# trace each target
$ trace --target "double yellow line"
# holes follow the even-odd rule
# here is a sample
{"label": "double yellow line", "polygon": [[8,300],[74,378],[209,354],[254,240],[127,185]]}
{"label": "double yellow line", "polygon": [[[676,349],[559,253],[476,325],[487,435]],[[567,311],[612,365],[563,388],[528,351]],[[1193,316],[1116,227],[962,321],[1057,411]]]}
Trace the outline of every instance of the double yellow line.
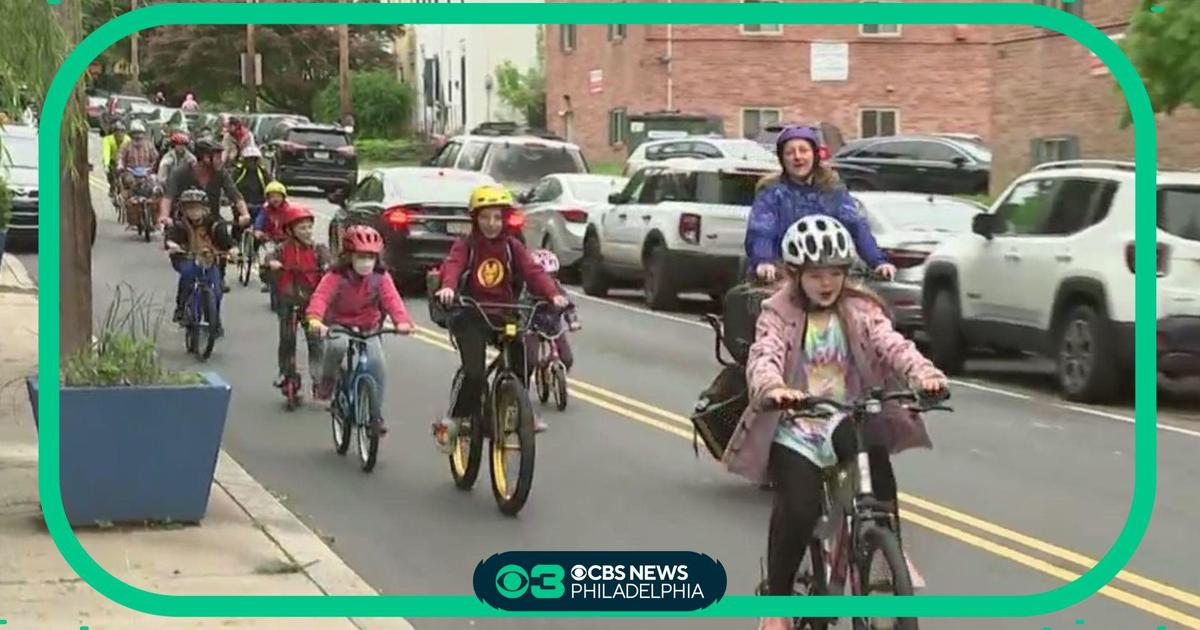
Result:
{"label": "double yellow line", "polygon": [[[1098,564],[1096,559],[904,492],[900,496],[905,521],[1066,582],[1074,581],[1083,574],[1063,567],[1074,566],[1087,570]],[[573,397],[621,416],[688,440],[692,440],[692,424],[687,417],[588,383],[569,376],[569,391]],[[1200,630],[1200,618],[1111,585],[1101,588],[1099,594],[1192,630]],[[1129,571],[1121,571],[1113,581],[1183,604],[1200,615],[1200,596],[1142,576]],[[444,333],[418,326],[413,338],[444,350],[454,352]]]}

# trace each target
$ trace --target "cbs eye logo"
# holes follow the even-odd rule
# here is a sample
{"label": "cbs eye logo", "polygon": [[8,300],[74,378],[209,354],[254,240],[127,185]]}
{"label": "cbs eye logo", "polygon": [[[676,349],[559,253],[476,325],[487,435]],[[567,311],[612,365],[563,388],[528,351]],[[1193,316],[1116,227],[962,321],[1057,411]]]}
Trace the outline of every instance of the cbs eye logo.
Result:
{"label": "cbs eye logo", "polygon": [[497,571],[495,582],[496,589],[504,598],[514,599],[524,596],[528,591],[534,598],[543,599],[561,598],[566,591],[562,583],[564,571],[560,565],[535,565],[528,573],[522,566],[511,564],[503,567]]}

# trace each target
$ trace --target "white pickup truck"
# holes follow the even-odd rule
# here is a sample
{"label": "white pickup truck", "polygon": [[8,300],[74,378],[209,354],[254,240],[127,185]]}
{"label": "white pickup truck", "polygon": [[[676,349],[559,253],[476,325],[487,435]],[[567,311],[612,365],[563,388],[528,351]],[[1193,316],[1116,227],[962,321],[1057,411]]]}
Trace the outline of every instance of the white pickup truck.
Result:
{"label": "white pickup truck", "polygon": [[778,171],[778,167],[753,161],[733,159],[675,159],[644,166],[632,176],[624,190],[609,197],[609,208],[591,215],[584,240],[581,266],[583,290],[589,295],[604,296],[612,285],[641,283],[647,304],[656,311],[675,308],[679,293],[698,292],[718,298],[739,280],[747,220],[759,179]]}

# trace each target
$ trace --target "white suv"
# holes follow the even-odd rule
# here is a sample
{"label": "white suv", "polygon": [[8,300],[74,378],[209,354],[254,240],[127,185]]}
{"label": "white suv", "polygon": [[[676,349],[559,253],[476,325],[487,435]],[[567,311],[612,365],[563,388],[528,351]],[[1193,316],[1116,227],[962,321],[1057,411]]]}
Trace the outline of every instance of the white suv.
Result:
{"label": "white suv", "polygon": [[[1135,306],[1133,264],[1134,222],[1134,169],[1132,163],[1092,160],[1045,163],[1013,181],[990,210],[975,217],[972,233],[946,241],[929,257],[923,288],[923,306],[934,362],[952,374],[961,371],[969,349],[989,348],[1003,352],[1036,352],[1056,359],[1058,384],[1067,399],[1095,403],[1110,397],[1132,381]],[[1158,172],[1158,318],[1193,318],[1200,313],[1200,173]]]}
{"label": "white suv", "polygon": [[652,164],[636,172],[621,192],[611,195],[605,211],[590,213],[581,262],[582,287],[588,295],[604,296],[612,284],[641,283],[647,305],[656,310],[674,309],[679,293],[699,291],[718,299],[739,280],[748,214],[759,179],[780,169],[754,161],[721,159],[677,159]]}
{"label": "white suv", "polygon": [[554,174],[587,173],[589,168],[578,146],[547,135],[534,135],[518,132],[510,133],[499,132],[486,135],[478,134],[457,136],[450,139],[425,165],[474,171],[485,173],[517,194],[528,192],[545,176]]}

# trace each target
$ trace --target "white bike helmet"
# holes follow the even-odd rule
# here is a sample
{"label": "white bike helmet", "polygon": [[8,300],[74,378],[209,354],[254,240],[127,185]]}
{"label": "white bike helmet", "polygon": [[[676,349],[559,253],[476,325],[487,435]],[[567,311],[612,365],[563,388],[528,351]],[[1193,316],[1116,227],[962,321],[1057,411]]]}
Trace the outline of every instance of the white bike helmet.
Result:
{"label": "white bike helmet", "polygon": [[140,120],[134,120],[130,127],[130,133],[134,134],[141,133],[146,133],[146,128],[144,123]]}
{"label": "white bike helmet", "polygon": [[852,237],[842,223],[832,217],[821,215],[813,215],[801,218],[787,230],[782,240],[782,252],[784,261],[788,264],[800,268],[811,267],[850,267],[857,257]]}

